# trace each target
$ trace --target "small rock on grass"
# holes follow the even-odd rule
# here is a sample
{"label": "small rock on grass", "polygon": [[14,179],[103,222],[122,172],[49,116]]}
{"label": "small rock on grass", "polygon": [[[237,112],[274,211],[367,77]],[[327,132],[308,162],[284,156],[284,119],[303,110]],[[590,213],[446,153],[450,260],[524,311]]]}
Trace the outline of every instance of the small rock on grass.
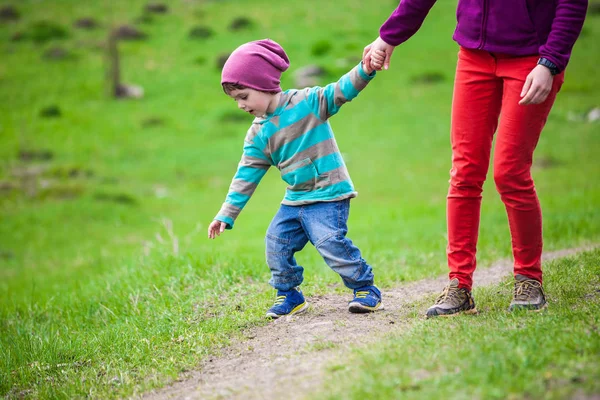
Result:
{"label": "small rock on grass", "polygon": [[317,65],[307,65],[295,71],[294,75],[295,81],[295,86],[300,88],[305,87],[313,86],[317,85],[319,80],[318,78],[323,76],[327,73],[323,68]]}
{"label": "small rock on grass", "polygon": [[567,115],[567,120],[573,122],[581,122],[594,123],[600,120],[600,107],[595,107],[586,112],[579,112],[569,111]]}
{"label": "small rock on grass", "polygon": [[112,202],[121,204],[132,205],[137,205],[138,203],[135,198],[128,194],[123,193],[113,194],[99,192],[94,195],[94,199],[101,201]]}
{"label": "small rock on grass", "polygon": [[90,17],[84,17],[78,19],[74,22],[74,26],[77,28],[83,29],[90,30],[97,28],[99,26],[98,22],[94,19]]}
{"label": "small rock on grass", "polygon": [[55,105],[50,105],[40,110],[40,116],[44,118],[53,118],[60,117],[62,113],[59,107]]}
{"label": "small rock on grass", "polygon": [[48,161],[53,159],[54,155],[52,151],[48,150],[41,150],[23,149],[25,150],[20,150],[18,154],[18,158],[22,161],[26,162],[39,161]]}
{"label": "small rock on grass", "polygon": [[589,111],[587,118],[588,122],[594,122],[600,120],[600,107],[596,107]]}
{"label": "small rock on grass", "polygon": [[233,20],[229,26],[229,30],[234,31],[238,31],[243,29],[250,28],[253,24],[251,20],[245,17],[238,17]]}
{"label": "small rock on grass", "polygon": [[148,128],[153,127],[160,126],[164,125],[164,120],[160,118],[156,117],[151,117],[143,120],[141,124],[143,128]]}
{"label": "small rock on grass", "polygon": [[168,8],[166,4],[158,3],[150,3],[146,5],[145,10],[147,12],[159,14],[163,14],[168,12]]}
{"label": "small rock on grass", "polygon": [[220,70],[222,69],[225,64],[231,53],[221,53],[217,58],[216,63],[216,67]]}
{"label": "small rock on grass", "polygon": [[0,7],[0,21],[5,22],[12,22],[17,21],[20,19],[20,15],[16,8],[10,5]]}
{"label": "small rock on grass", "polygon": [[147,34],[130,25],[121,25],[112,33],[117,39],[124,40],[142,40],[147,38]]}
{"label": "small rock on grass", "polygon": [[59,24],[55,22],[46,20],[41,20],[43,21],[38,21],[32,24],[29,28],[24,34],[24,37],[30,39],[34,42],[40,44],[45,43],[52,40],[58,40],[67,38],[69,35],[68,31],[64,27]]}
{"label": "small rock on grass", "polygon": [[140,86],[123,84],[119,84],[116,89],[115,94],[116,98],[134,98],[136,99],[143,98],[144,94],[144,89]]}
{"label": "small rock on grass", "polygon": [[14,253],[10,251],[4,250],[0,250],[0,259],[5,259],[5,260],[14,258]]}
{"label": "small rock on grass", "polygon": [[429,72],[416,76],[411,79],[412,83],[417,84],[433,84],[442,82],[445,80],[445,76],[441,73],[439,72]]}
{"label": "small rock on grass", "polygon": [[214,31],[210,28],[205,26],[196,26],[191,29],[189,33],[189,37],[193,39],[206,39],[212,36]]}

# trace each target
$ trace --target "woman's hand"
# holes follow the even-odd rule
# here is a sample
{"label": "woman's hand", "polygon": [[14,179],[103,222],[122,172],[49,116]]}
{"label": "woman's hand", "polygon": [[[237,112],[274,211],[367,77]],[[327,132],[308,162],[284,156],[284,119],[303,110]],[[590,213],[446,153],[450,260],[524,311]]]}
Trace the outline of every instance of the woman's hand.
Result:
{"label": "woman's hand", "polygon": [[528,74],[520,96],[523,98],[519,101],[519,105],[539,104],[545,101],[552,88],[553,80],[553,76],[548,68],[542,65],[538,65]]}
{"label": "woman's hand", "polygon": [[[363,63],[371,63],[372,56],[374,56],[374,52],[379,51],[385,53],[385,58],[383,64],[383,69],[386,70],[389,68],[390,60],[392,54],[395,48],[394,46],[388,44],[379,37],[375,41],[365,47],[363,53]],[[378,70],[382,70],[381,66],[380,68],[372,68]],[[373,64],[368,64],[373,67]]]}

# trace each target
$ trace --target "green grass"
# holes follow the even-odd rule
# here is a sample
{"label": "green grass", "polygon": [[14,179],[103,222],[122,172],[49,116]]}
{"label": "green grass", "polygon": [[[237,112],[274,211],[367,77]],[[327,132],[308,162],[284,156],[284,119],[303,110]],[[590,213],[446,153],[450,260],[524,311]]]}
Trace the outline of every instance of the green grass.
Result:
{"label": "green grass", "polygon": [[368,349],[358,349],[343,366],[332,365],[328,388],[320,398],[341,399],[391,399],[395,398],[418,399],[444,398],[449,399],[469,398],[492,399],[555,399],[598,394],[600,390],[600,365],[597,360],[600,354],[600,249],[545,264],[545,287],[550,307],[542,313],[508,313],[507,309],[512,293],[512,279],[493,287],[474,289],[474,295],[480,312],[478,316],[460,316],[430,320],[417,318],[407,321],[408,327],[405,332],[396,335]]}
{"label": "green grass", "polygon": [[[0,24],[0,186],[15,185],[13,191],[0,190],[0,395],[63,398],[90,396],[101,398],[122,397],[164,384],[183,370],[194,368],[206,354],[216,352],[244,327],[264,323],[262,316],[271,299],[262,237],[285,192],[276,170],[269,172],[232,230],[213,242],[205,239],[205,230],[223,200],[241,153],[243,138],[249,122],[222,122],[223,117],[236,112],[233,102],[221,93],[216,58],[245,41],[271,36],[285,47],[293,63],[281,84],[292,88],[294,71],[307,64],[320,64],[329,70],[328,81],[336,78],[352,66],[346,57],[359,57],[397,2],[381,0],[368,6],[356,0],[340,4],[312,0],[301,3],[218,1],[169,3],[170,13],[153,17],[153,23],[137,25],[150,36],[147,41],[120,43],[124,82],[143,86],[146,94],[142,100],[114,100],[107,96],[104,55],[101,46],[111,25],[130,22],[141,15],[145,1],[1,1],[0,6],[11,4],[20,9],[20,21]],[[449,129],[453,71],[458,47],[451,40],[455,3],[438,2],[420,32],[395,52],[391,70],[380,74],[362,94],[331,121],[359,195],[351,206],[350,235],[374,267],[378,284],[385,286],[445,273],[445,197],[450,164]],[[600,242],[600,188],[595,177],[600,175],[598,124],[569,120],[570,113],[581,114],[597,105],[600,78],[597,72],[600,26],[597,15],[588,17],[585,35],[576,45],[564,85],[536,150],[536,160],[550,160],[546,168],[535,168],[534,175],[544,213],[544,243],[547,250]],[[482,264],[511,254],[505,211],[490,181],[485,187],[478,258]],[[306,268],[304,291],[308,294],[340,289],[339,280],[309,247],[297,258]],[[68,30],[68,38],[41,44],[9,40],[16,32],[26,32],[39,20],[54,20]],[[71,26],[76,17],[97,17],[102,27],[94,31],[79,31]],[[74,56],[62,61],[45,61],[41,54],[55,46],[66,47]],[[18,158],[19,151],[52,151],[51,161],[26,162]],[[187,33],[196,25],[209,26],[216,34],[204,41],[190,40]],[[232,33],[227,28],[232,20],[242,15],[255,22],[250,29]],[[411,83],[424,73],[444,76],[443,82],[429,85]],[[59,118],[40,118],[40,110],[56,104],[62,112]],[[314,57],[312,48],[332,44],[326,53]],[[163,124],[144,128],[145,119],[160,118]],[[38,169],[30,180],[19,177],[32,169]]]}

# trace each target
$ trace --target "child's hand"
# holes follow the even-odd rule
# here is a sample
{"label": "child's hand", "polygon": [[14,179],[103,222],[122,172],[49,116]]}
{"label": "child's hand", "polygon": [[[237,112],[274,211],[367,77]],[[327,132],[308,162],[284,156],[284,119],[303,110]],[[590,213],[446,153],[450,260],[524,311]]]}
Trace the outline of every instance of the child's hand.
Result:
{"label": "child's hand", "polygon": [[209,225],[208,230],[208,237],[213,240],[216,236],[220,236],[220,234],[224,232],[225,229],[227,224],[223,222],[216,220],[215,220]]}
{"label": "child's hand", "polygon": [[382,69],[385,58],[385,52],[380,50],[375,51],[371,52],[370,57],[366,57],[366,59],[363,59],[363,64],[362,62],[364,72],[369,75],[374,71]]}
{"label": "child's hand", "polygon": [[370,64],[371,68],[374,70],[381,70],[383,67],[386,56],[385,52],[381,50],[371,51]]}

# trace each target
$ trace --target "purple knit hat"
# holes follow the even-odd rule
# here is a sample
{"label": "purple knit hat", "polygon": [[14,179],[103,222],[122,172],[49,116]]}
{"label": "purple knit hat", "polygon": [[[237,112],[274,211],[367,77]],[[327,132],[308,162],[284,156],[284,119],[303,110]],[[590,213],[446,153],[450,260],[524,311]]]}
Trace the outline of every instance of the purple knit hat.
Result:
{"label": "purple knit hat", "polygon": [[289,68],[289,60],[287,55],[281,46],[277,43],[269,39],[255,41],[246,43],[234,50],[227,60],[223,68],[222,73],[221,84],[228,83],[239,84],[257,90],[267,92],[274,92],[281,91],[280,82],[281,73]]}

